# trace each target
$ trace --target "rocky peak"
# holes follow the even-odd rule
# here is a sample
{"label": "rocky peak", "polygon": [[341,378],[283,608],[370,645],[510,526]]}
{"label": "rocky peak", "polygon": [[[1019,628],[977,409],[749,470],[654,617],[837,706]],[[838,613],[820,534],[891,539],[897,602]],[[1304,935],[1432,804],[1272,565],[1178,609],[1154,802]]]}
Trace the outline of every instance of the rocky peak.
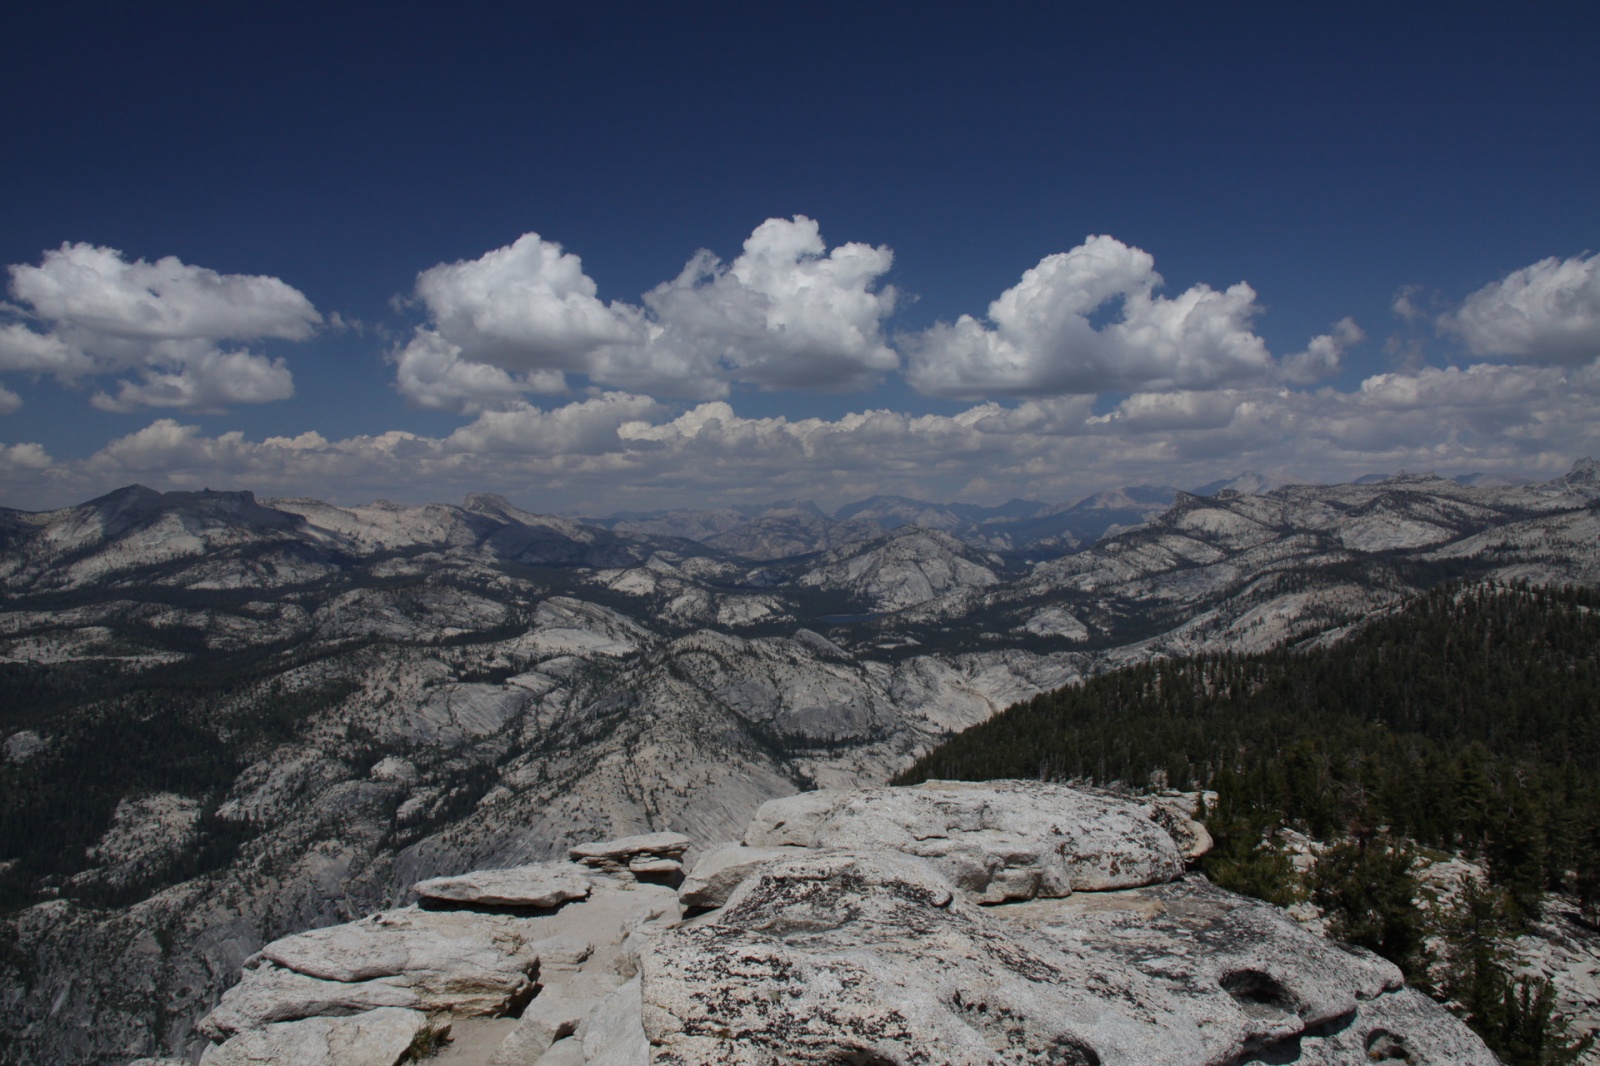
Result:
{"label": "rocky peak", "polygon": [[830,552],[799,580],[803,586],[846,591],[878,612],[896,611],[922,604],[938,597],[965,589],[987,587],[1000,583],[997,575],[979,560],[983,557],[946,533],[907,525],[881,540]]}
{"label": "rocky peak", "polygon": [[1600,462],[1592,457],[1585,457],[1576,461],[1564,480],[1567,485],[1573,487],[1580,487],[1592,490],[1600,490]]}

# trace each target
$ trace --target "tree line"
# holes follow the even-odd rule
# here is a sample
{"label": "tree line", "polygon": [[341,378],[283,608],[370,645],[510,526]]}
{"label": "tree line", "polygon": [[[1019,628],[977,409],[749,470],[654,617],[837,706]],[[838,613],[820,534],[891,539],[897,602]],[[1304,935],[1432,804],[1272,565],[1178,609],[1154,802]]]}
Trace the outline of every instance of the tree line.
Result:
{"label": "tree line", "polygon": [[[1507,1062],[1567,1062],[1577,1045],[1560,1035],[1547,985],[1511,979],[1504,966],[1504,939],[1537,917],[1544,892],[1573,894],[1591,921],[1600,918],[1600,596],[1593,589],[1490,585],[1438,587],[1337,643],[1308,649],[1185,657],[1127,667],[1026,701],[944,743],[895,780],[1027,778],[1217,791],[1217,803],[1204,813],[1217,846],[1202,864],[1214,881],[1280,904],[1308,896],[1324,908],[1336,935],[1379,951],[1468,1019]],[[1459,853],[1483,866],[1489,876],[1454,913],[1429,918],[1420,907],[1414,860],[1419,847]],[[1285,826],[1334,844],[1307,885],[1272,841]],[[1442,959],[1427,952],[1428,939],[1444,943]]]}

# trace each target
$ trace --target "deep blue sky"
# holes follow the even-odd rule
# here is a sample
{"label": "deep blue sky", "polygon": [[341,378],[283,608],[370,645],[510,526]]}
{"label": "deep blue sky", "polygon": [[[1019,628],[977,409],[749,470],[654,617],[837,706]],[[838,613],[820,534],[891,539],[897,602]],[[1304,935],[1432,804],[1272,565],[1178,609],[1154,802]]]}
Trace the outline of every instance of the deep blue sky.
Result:
{"label": "deep blue sky", "polygon": [[[430,313],[390,304],[434,264],[474,259],[531,231],[579,256],[601,299],[634,303],[704,247],[730,262],[763,219],[808,215],[831,247],[849,241],[891,247],[898,309],[881,327],[905,362],[903,337],[966,313],[977,317],[1028,268],[1099,233],[1151,254],[1170,298],[1201,282],[1219,290],[1246,280],[1258,294],[1253,330],[1280,359],[1350,315],[1366,335],[1317,386],[1351,392],[1373,373],[1483,362],[1550,366],[1553,360],[1467,352],[1462,336],[1396,320],[1390,304],[1405,285],[1429,317],[1447,313],[1484,286],[1548,257],[1571,261],[1600,246],[1600,6],[1584,3],[1532,5],[625,5],[342,5],[65,2],[11,10],[0,38],[1,252],[3,263],[33,265],[67,241],[118,249],[127,261],[171,256],[220,273],[279,277],[316,306],[369,327],[300,340],[244,339],[243,348],[286,360],[295,396],[270,402],[99,411],[87,399],[132,371],[74,378],[2,374],[22,406],[0,418],[0,443],[40,443],[58,467],[0,478],[0,504],[42,506],[120,479],[158,483],[178,466],[86,471],[81,460],[160,418],[253,440],[316,430],[330,441],[398,429],[441,438],[475,414],[417,410],[396,388],[391,354]],[[878,388],[840,393],[730,385],[737,416],[837,417],[871,408],[953,415],[987,399],[1006,406],[1062,390],[927,394],[892,372]],[[266,491],[407,496],[390,471],[332,482],[235,460],[196,473]],[[1584,447],[1582,435],[1507,452],[1460,440],[1438,453],[1442,467],[1538,471]],[[1166,481],[1156,449],[1085,459],[1096,473],[1043,486],[1046,497],[1124,480]],[[1180,446],[1184,463],[1226,475],[1282,452],[1255,441],[1234,456],[1219,442]],[[499,487],[552,506],[604,503],[521,467]],[[970,468],[944,478],[867,486],[939,497],[975,491]],[[658,396],[663,422],[694,403],[612,377],[605,387]],[[1437,441],[1371,448],[1373,464],[1429,453]],[[829,471],[815,465],[792,486],[829,494]],[[529,395],[544,410],[584,398],[581,373],[569,395]],[[1102,413],[1139,386],[1095,388]],[[41,334],[52,325],[16,298],[20,318]],[[1025,488],[1022,458],[1001,491]],[[718,475],[733,489],[747,483],[733,465]],[[1059,467],[1065,452],[1028,452]],[[840,493],[871,479],[841,477]]]}

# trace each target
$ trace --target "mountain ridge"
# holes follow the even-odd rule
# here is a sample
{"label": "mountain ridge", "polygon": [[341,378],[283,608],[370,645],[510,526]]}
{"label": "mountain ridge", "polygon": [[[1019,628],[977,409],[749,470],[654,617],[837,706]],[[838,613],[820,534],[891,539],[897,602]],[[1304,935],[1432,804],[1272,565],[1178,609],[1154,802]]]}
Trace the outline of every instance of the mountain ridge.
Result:
{"label": "mountain ridge", "polygon": [[[21,699],[2,711],[1,823],[32,834],[27,848],[0,857],[0,886],[14,911],[0,921],[0,1032],[26,1061],[116,1060],[117,1049],[183,1051],[241,960],[269,939],[388,907],[424,877],[549,859],[576,842],[672,828],[704,845],[734,835],[762,801],[804,790],[882,783],[942,738],[1025,698],[1123,664],[1194,650],[1261,647],[1322,637],[1452,576],[1600,584],[1600,488],[1588,465],[1561,479],[1504,489],[1408,479],[1393,484],[1283,487],[1264,495],[1183,496],[1138,528],[1113,533],[1078,553],[1032,561],[909,525],[816,552],[760,560],[681,538],[549,521],[484,496],[456,505],[340,507],[304,500],[174,496],[133,524],[105,523],[89,504],[37,515],[0,511],[0,675]],[[204,774],[143,784],[125,773],[127,736],[173,766],[197,742],[217,753]],[[70,847],[64,819],[80,808],[101,836]]]}

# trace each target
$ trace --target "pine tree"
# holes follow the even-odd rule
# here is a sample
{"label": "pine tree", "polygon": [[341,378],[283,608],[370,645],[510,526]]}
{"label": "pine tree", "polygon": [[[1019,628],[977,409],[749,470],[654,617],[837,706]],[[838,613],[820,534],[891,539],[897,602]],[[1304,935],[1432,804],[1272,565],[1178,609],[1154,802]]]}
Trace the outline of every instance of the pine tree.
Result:
{"label": "pine tree", "polygon": [[1214,843],[1212,850],[1203,857],[1201,865],[1205,873],[1220,886],[1282,906],[1288,906],[1300,899],[1301,891],[1298,875],[1290,859],[1274,842],[1271,835],[1277,822],[1271,811],[1244,798],[1236,775],[1225,769],[1217,775],[1218,802],[1205,823]]}
{"label": "pine tree", "polygon": [[1416,903],[1418,884],[1414,871],[1416,856],[1411,846],[1383,835],[1367,835],[1335,845],[1320,856],[1311,879],[1311,897],[1328,918],[1330,932],[1339,939],[1370,949],[1394,962],[1413,981],[1426,976],[1425,930]]}

